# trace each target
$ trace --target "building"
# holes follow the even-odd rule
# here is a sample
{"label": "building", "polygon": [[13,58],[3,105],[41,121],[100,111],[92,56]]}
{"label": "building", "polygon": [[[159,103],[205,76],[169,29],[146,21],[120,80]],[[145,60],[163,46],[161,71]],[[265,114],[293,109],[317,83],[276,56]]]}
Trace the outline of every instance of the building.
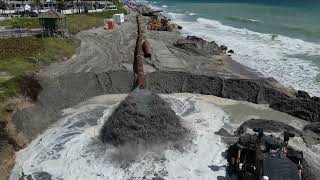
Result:
{"label": "building", "polygon": [[23,12],[29,11],[33,13],[37,14],[45,12],[50,9],[54,9],[64,13],[65,14],[72,14],[82,12],[92,12],[90,11],[99,12],[105,10],[116,10],[117,8],[118,7],[114,6],[113,2],[106,0],[82,0],[64,1],[64,4],[59,4],[59,0],[39,0],[39,4],[35,4],[36,0],[3,0],[7,5],[5,10],[0,10],[0,15],[12,15],[16,14],[21,15],[26,13]]}
{"label": "building", "polygon": [[[82,7],[85,4],[90,4],[95,7],[98,8],[104,7],[108,5],[108,6],[113,5],[113,2],[112,1],[104,0],[74,0],[73,2],[71,1],[65,1],[65,6],[71,6],[69,5],[77,6],[78,2]],[[3,0],[4,2],[8,4],[8,9],[12,10],[15,9],[19,9],[24,8],[27,4],[34,8],[36,8],[34,2],[34,0]],[[56,0],[40,0],[41,4],[41,9],[51,9],[58,6],[58,1]]]}
{"label": "building", "polygon": [[[4,2],[8,4],[7,9],[12,10],[25,10],[25,6],[28,5],[33,9],[37,9],[36,5],[34,4],[34,0],[4,0]],[[38,8],[45,9],[49,9],[56,6],[57,2],[56,0],[40,0],[41,3],[41,7]]]}

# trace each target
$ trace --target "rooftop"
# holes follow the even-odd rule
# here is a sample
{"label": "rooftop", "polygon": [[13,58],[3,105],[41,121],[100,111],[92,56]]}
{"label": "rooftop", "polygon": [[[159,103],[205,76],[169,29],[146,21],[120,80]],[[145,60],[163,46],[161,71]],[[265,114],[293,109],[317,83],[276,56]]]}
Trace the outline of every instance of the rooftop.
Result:
{"label": "rooftop", "polygon": [[65,17],[65,15],[55,10],[51,9],[39,15],[39,18],[42,19],[46,19],[50,18],[55,19],[60,19]]}

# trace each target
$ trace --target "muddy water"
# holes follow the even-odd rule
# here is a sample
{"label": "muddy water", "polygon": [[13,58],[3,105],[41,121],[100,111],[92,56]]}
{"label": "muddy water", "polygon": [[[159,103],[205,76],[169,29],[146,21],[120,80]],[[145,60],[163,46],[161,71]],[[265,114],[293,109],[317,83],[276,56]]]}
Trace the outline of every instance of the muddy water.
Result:
{"label": "muddy water", "polygon": [[[226,161],[222,156],[227,147],[221,137],[215,133],[223,127],[231,133],[243,122],[254,117],[264,118],[268,117],[274,120],[285,122],[300,130],[306,122],[270,109],[263,105],[257,105],[209,96],[189,94],[160,95],[165,101],[169,102],[172,108],[181,119],[182,125],[191,131],[192,135],[182,151],[168,145],[153,146],[148,148],[141,146],[137,147],[141,152],[137,153],[132,151],[133,147],[125,145],[119,148],[101,143],[99,139],[99,133],[104,123],[116,108],[120,101],[124,99],[127,95],[109,95],[96,97],[75,107],[64,110],[64,116],[37,138],[25,149],[18,152],[15,166],[10,179],[15,180],[21,177],[32,179],[110,179],[114,180],[127,179],[136,179],[161,177],[165,179],[217,179],[219,175],[224,177]],[[296,144],[302,149],[312,151],[297,139]],[[213,171],[211,167],[222,167]],[[129,157],[120,160],[116,157]],[[130,158],[133,152],[135,158]]]}

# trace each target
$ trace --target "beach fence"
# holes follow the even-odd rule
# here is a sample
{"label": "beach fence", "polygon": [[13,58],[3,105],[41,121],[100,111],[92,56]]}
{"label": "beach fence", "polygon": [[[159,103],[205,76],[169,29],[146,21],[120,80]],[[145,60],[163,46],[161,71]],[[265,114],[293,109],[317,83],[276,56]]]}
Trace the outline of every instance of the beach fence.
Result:
{"label": "beach fence", "polygon": [[21,28],[18,28],[14,29],[0,29],[0,38],[5,38],[20,37],[37,36],[41,36],[42,34],[42,29],[40,28],[35,29]]}

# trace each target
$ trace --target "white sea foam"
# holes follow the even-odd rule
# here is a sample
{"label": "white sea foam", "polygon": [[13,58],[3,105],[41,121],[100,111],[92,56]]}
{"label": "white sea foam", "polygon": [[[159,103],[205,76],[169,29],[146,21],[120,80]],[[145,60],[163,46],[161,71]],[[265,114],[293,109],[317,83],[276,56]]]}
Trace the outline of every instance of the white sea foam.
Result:
{"label": "white sea foam", "polygon": [[202,18],[198,18],[196,22],[186,21],[178,16],[172,20],[184,27],[183,31],[183,35],[195,35],[211,41],[216,41],[217,43],[226,45],[231,49],[235,50],[233,57],[236,61],[260,72],[267,77],[273,77],[287,86],[291,86],[297,89],[309,91],[313,95],[320,96],[320,83],[316,79],[317,75],[320,71],[320,69],[313,62],[300,58],[304,56],[315,56],[320,55],[320,45],[315,43],[308,42],[298,39],[291,38],[283,36],[274,36],[271,34],[260,33],[244,29],[235,28],[230,26],[224,25],[218,21]]}
{"label": "white sea foam", "polygon": [[[197,180],[200,179],[217,179],[217,176],[225,176],[225,169],[215,172],[208,167],[212,165],[221,166],[226,165],[226,161],[220,154],[226,150],[226,145],[222,143],[220,136],[215,134],[223,125],[228,118],[224,111],[215,105],[197,97],[197,95],[163,95],[162,97],[171,103],[173,108],[182,119],[182,123],[193,132],[193,139],[185,152],[181,152],[174,149],[168,149],[161,154],[160,158],[154,158],[160,155],[153,152],[148,152],[143,154],[135,161],[126,167],[122,166],[113,160],[112,156],[117,150],[112,146],[105,146],[98,142],[99,131],[105,121],[112,112],[116,105],[107,105],[102,117],[98,119],[88,118],[88,113],[93,111],[94,105],[72,109],[68,109],[65,113],[66,117],[62,119],[51,128],[47,130],[35,140],[25,149],[17,153],[16,164],[10,178],[12,180],[17,180],[21,176],[22,172],[27,175],[38,172],[45,172],[51,174],[53,179],[70,179],[85,180],[89,179],[104,180],[109,179],[115,180],[153,178],[155,173],[168,180],[181,179]],[[82,124],[90,120],[91,125]]]}
{"label": "white sea foam", "polygon": [[156,5],[154,5],[158,3],[153,4],[149,3],[148,5],[147,3],[147,7],[148,7],[154,10],[162,10],[162,8]]}
{"label": "white sea foam", "polygon": [[185,14],[179,13],[165,12],[164,14],[172,19],[182,19],[187,15]]}

